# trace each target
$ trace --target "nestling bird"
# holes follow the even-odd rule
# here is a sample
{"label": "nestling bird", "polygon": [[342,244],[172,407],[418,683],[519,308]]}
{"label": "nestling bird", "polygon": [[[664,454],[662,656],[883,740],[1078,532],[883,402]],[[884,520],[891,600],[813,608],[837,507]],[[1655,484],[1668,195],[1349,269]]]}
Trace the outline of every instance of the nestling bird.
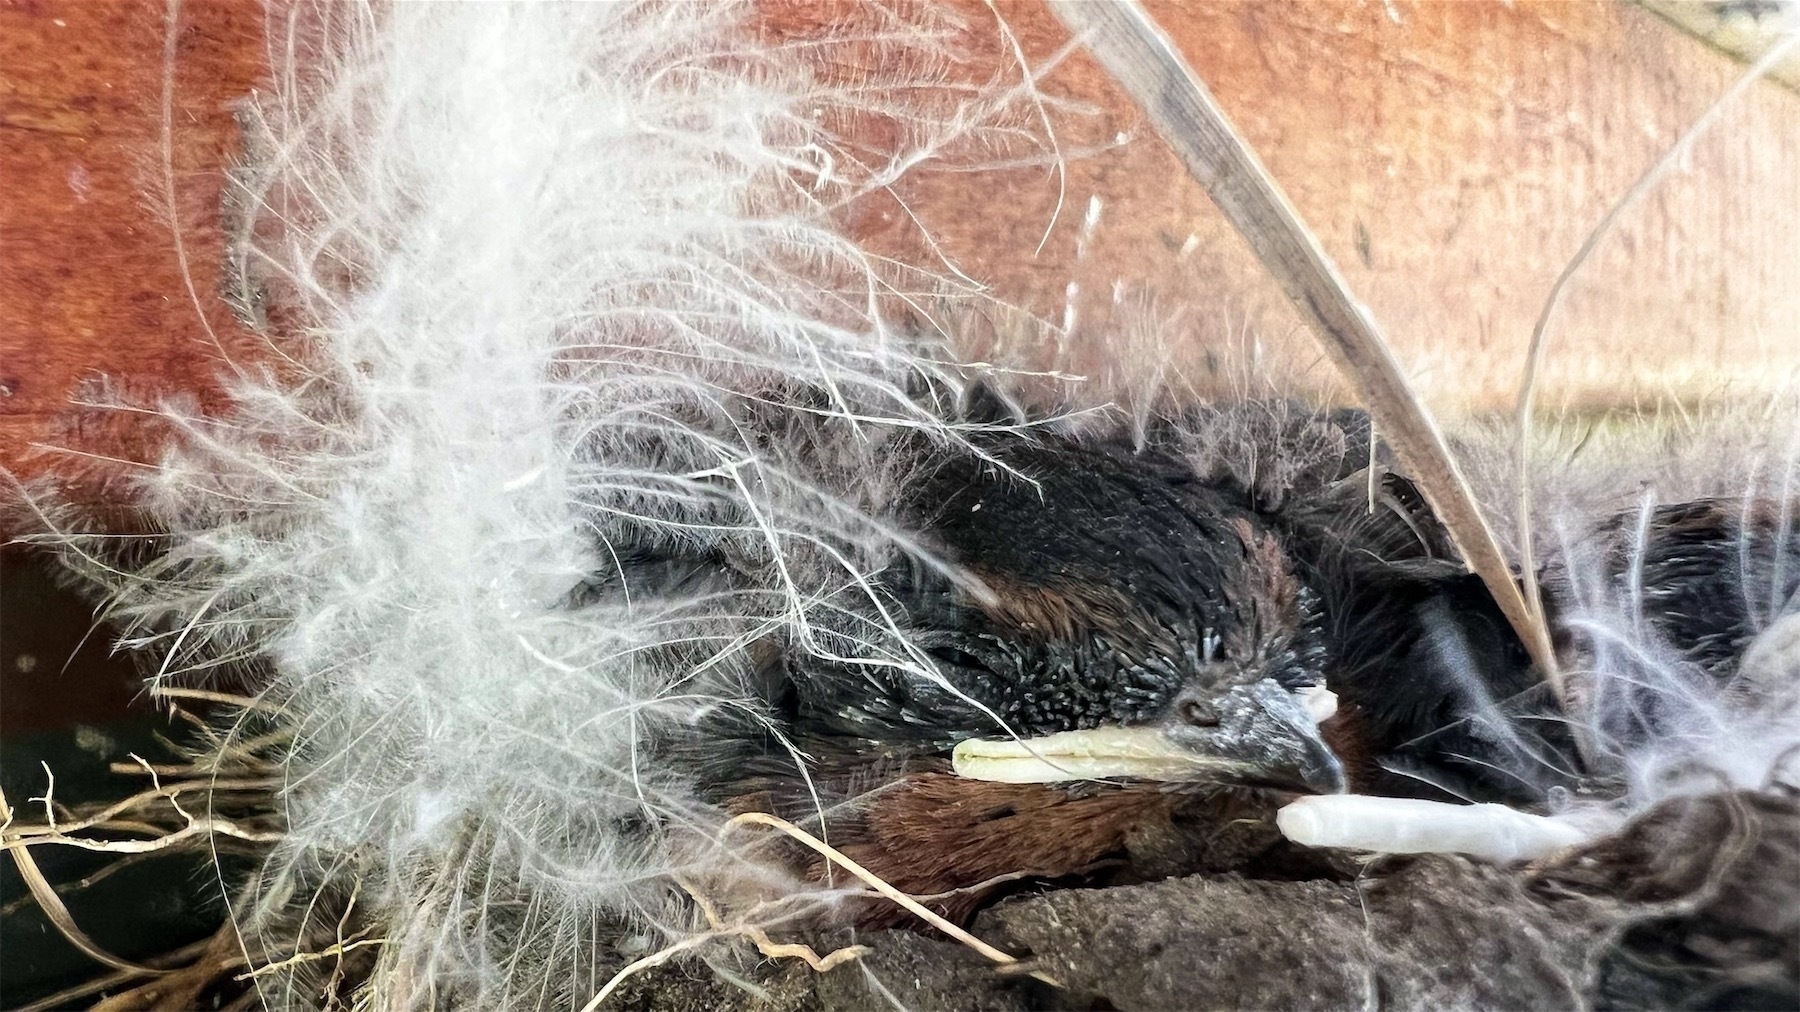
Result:
{"label": "nestling bird", "polygon": [[[707,796],[734,809],[767,809],[799,821],[822,814],[833,840],[903,889],[924,895],[963,891],[947,908],[969,909],[981,883],[1008,876],[1059,878],[1123,855],[1156,866],[1161,856],[1130,853],[1146,836],[1166,840],[1184,817],[1217,828],[1297,793],[1369,792],[1464,800],[1540,801],[1574,760],[1558,726],[1500,742],[1471,719],[1477,710],[1555,716],[1521,645],[1408,480],[1378,463],[1370,481],[1367,419],[1359,412],[1315,413],[1285,403],[1230,408],[1268,424],[1233,424],[1233,438],[1257,443],[1261,474],[1196,455],[1192,419],[1170,419],[1142,440],[1005,432],[956,449],[896,441],[915,460],[891,521],[916,534],[940,565],[901,554],[864,590],[847,596],[842,623],[805,651],[763,642],[756,681],[780,733],[747,729],[712,763]],[[730,583],[728,560],[648,553],[626,557],[621,583],[672,595]],[[900,668],[836,665],[819,656],[856,656],[858,629],[877,612],[895,621],[943,677],[934,681]],[[813,760],[805,778],[796,771],[794,750]],[[598,581],[583,593],[605,596],[616,581]]]}
{"label": "nestling bird", "polygon": [[[1368,420],[1359,412],[1320,413],[1285,403],[1207,409],[1230,426],[1170,418],[1138,441],[1050,434],[986,436],[971,450],[901,445],[919,457],[895,517],[948,566],[901,557],[874,579],[878,600],[944,676],[936,682],[896,668],[839,668],[810,652],[764,644],[761,680],[784,737],[814,762],[807,778],[797,776],[791,752],[767,736],[746,736],[709,786],[713,800],[803,820],[818,814],[842,848],[901,887],[962,913],[980,904],[984,884],[1022,875],[1054,879],[1119,862],[1170,870],[1145,839],[1166,842],[1185,819],[1214,839],[1236,818],[1254,822],[1292,794],[1345,792],[1533,805],[1590,777],[1563,715],[1482,582],[1464,569],[1449,538],[1410,482],[1370,456]],[[1646,535],[1658,623],[1718,683],[1768,616],[1733,600],[1743,520],[1718,503],[1661,508]],[[719,576],[716,561],[639,561],[637,576],[670,589]],[[1780,543],[1773,512],[1746,513],[1761,539],[1793,556],[1799,541]],[[823,653],[855,654],[854,617]],[[1238,844],[1266,848],[1277,842],[1266,828]],[[1247,446],[1220,450],[1222,431]],[[1232,462],[1256,459],[1256,474]]]}

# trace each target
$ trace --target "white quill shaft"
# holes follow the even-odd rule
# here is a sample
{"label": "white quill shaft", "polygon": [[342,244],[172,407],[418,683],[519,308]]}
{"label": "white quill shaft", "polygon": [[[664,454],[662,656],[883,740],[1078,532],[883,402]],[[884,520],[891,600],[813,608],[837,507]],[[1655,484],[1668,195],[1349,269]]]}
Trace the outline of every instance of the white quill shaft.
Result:
{"label": "white quill shaft", "polygon": [[1277,826],[1288,839],[1309,846],[1343,848],[1394,854],[1451,853],[1470,855],[1499,863],[1536,860],[1586,841],[1589,835],[1572,825],[1494,804],[1458,805],[1423,800],[1355,795],[1308,796],[1286,806],[1277,813]]}

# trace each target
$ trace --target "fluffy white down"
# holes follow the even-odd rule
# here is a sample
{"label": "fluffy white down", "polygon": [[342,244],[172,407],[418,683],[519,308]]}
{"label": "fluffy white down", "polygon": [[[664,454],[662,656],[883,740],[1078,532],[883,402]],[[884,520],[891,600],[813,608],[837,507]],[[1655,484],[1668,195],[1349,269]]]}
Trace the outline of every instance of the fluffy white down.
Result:
{"label": "fluffy white down", "polygon": [[[146,509],[169,533],[166,555],[115,581],[115,609],[176,678],[243,661],[295,742],[283,795],[291,832],[269,864],[262,893],[235,915],[285,950],[334,921],[346,897],[378,913],[385,942],[367,998],[380,1008],[579,1006],[623,959],[618,939],[658,946],[693,929],[689,905],[672,902],[674,876],[762,872],[715,837],[723,817],[692,798],[692,775],[667,755],[708,715],[759,716],[742,679],[745,644],[776,629],[802,648],[826,649],[808,632],[817,613],[900,547],[872,521],[886,486],[881,441],[898,428],[958,438],[919,392],[954,389],[956,375],[888,328],[881,307],[899,297],[826,219],[831,208],[981,126],[987,108],[950,107],[941,128],[921,119],[891,159],[865,165],[818,126],[833,103],[876,99],[817,87],[797,57],[739,30],[740,8],[714,4],[411,4],[290,7],[272,51],[289,54],[275,89],[251,110],[245,263],[270,324],[273,367],[239,370],[232,411],[221,419],[177,418],[178,438],[146,491]],[[570,594],[632,547],[663,543],[725,553],[762,578],[744,589],[570,606]],[[893,628],[863,628],[850,661],[927,669]],[[257,981],[278,1005],[317,1000],[306,964]],[[931,36],[897,35],[894,72],[930,76]]]}

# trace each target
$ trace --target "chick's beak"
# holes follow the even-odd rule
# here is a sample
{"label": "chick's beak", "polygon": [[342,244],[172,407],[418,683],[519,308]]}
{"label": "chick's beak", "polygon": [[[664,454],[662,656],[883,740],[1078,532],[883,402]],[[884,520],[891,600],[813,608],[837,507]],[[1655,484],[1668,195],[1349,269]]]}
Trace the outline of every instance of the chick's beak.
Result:
{"label": "chick's beak", "polygon": [[1323,689],[1288,690],[1270,678],[1232,688],[1198,707],[1176,706],[1177,717],[1162,729],[1165,736],[1185,750],[1206,759],[1207,765],[1220,782],[1329,794],[1343,793],[1347,787],[1342,764],[1320,734],[1319,723],[1333,713],[1335,697]]}
{"label": "chick's beak", "polygon": [[952,759],[957,774],[970,778],[1015,783],[1121,778],[1266,787],[1325,794],[1345,791],[1343,766],[1319,734],[1318,722],[1329,716],[1333,696],[1321,689],[1298,695],[1266,679],[1216,695],[1176,701],[1175,716],[1161,726],[1111,727],[1058,733],[1031,739],[971,739],[958,745]]}

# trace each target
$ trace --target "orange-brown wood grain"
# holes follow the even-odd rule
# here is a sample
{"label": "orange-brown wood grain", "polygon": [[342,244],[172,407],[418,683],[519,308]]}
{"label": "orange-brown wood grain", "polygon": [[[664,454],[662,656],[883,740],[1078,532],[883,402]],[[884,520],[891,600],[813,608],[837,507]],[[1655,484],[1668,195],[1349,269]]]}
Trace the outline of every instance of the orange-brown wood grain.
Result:
{"label": "orange-brown wood grain", "polygon": [[[188,396],[214,402],[223,365],[220,347],[253,357],[255,342],[238,328],[216,294],[223,248],[218,211],[224,168],[237,148],[232,106],[263,76],[262,13],[259,4],[217,0],[169,6],[132,0],[0,0],[0,339],[0,465],[27,479],[50,473],[71,483],[79,496],[98,502],[131,470],[99,458],[153,459],[156,444],[132,416],[70,408],[85,386],[103,375],[139,397]],[[164,67],[170,67],[168,125],[173,142],[164,161]],[[186,251],[185,271],[174,240],[179,233]],[[33,451],[40,443],[61,448],[56,452]],[[178,18],[171,36],[166,18]]]}
{"label": "orange-brown wood grain", "polygon": [[[1744,69],[1630,5],[1609,3],[1370,2],[1149,4],[1389,332],[1410,374],[1439,406],[1470,409],[1511,407],[1531,329],[1556,276],[1609,208]],[[1062,191],[1046,168],[1020,168],[981,176],[923,170],[896,188],[951,260],[1036,316],[1062,321],[1073,281],[1076,328],[1061,364],[1098,380],[1114,374],[1127,386],[1156,364],[1204,387],[1240,382],[1241,372],[1209,366],[1251,338],[1263,355],[1327,380],[1330,372],[1290,309],[1196,185],[1092,61],[1078,52],[1044,76],[1045,92],[1088,102],[1096,112],[1057,116],[1058,139],[1071,151],[1124,139],[1116,148],[1069,161]],[[1593,407],[1633,403],[1646,396],[1753,395],[1793,383],[1800,365],[1800,246],[1792,238],[1800,219],[1800,95],[1767,83],[1732,105],[1677,172],[1623,220],[1574,285],[1555,329],[1541,403]],[[997,2],[1032,65],[1042,67],[1068,38],[1037,0]],[[918,254],[907,218],[890,206],[864,220],[871,235]],[[975,4],[965,13],[991,64],[1006,62],[993,15]],[[1025,331],[1045,366],[1053,363],[1041,334]],[[1100,221],[1084,242],[1083,218],[1097,200]]]}
{"label": "orange-brown wood grain", "polygon": [[[1610,205],[1742,68],[1630,5],[1578,2],[1189,2],[1150,4],[1395,340],[1402,360],[1437,404],[1490,409],[1511,403],[1533,320],[1556,274]],[[263,6],[248,0],[192,0],[175,6],[126,0],[0,0],[0,465],[26,477],[54,472],[99,501],[112,496],[96,482],[127,473],[91,457],[31,454],[43,442],[103,458],[153,456],[155,439],[130,417],[69,409],[82,384],[105,374],[133,393],[189,394],[214,402],[225,357],[255,358],[257,341],[234,323],[216,293],[222,249],[217,202],[236,139],[231,107],[264,75]],[[1068,36],[1037,0],[949,0],[951,79],[1021,81],[1024,66],[1040,72],[1050,131],[1027,105],[1024,123],[1066,154],[1060,174],[1041,156],[1034,163],[972,172],[928,165],[846,212],[847,227],[874,247],[928,263],[940,255],[1045,328],[991,310],[970,316],[964,348],[1089,375],[1098,394],[1126,392],[1158,375],[1206,388],[1236,382],[1245,349],[1328,383],[1329,369],[1260,269],[1135,111],[1082,52],[1064,53]],[[1600,406],[1667,394],[1757,393],[1791,381],[1799,365],[1800,245],[1791,240],[1800,216],[1800,96],[1773,85],[1754,88],[1605,244],[1575,286],[1556,328],[1543,403]],[[764,0],[754,9],[772,38],[809,38],[868,9],[793,0]],[[823,73],[868,74],[883,54],[841,44],[822,54]],[[163,167],[164,67],[171,67],[170,166]],[[860,140],[879,147],[885,127],[872,115]],[[927,253],[915,217],[938,244]]]}

